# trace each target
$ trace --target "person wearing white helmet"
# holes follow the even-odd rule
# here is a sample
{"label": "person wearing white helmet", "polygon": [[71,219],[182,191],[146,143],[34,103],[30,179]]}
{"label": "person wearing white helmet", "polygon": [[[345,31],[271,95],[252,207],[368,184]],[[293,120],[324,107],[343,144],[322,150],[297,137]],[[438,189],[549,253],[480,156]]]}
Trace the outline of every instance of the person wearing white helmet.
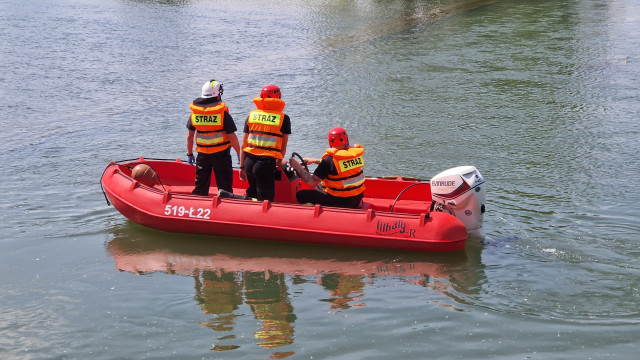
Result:
{"label": "person wearing white helmet", "polygon": [[325,206],[352,208],[360,208],[365,189],[364,183],[365,177],[363,170],[364,166],[363,154],[364,150],[359,144],[350,145],[347,132],[342,127],[337,127],[330,130],[328,134],[329,147],[321,159],[303,158],[304,162],[308,164],[319,164],[312,174],[303,168],[301,164],[293,157],[289,159],[289,164],[299,175],[302,180],[309,186],[313,188],[319,185],[316,189],[306,189],[296,192],[297,201],[302,204],[319,204]]}
{"label": "person wearing white helmet", "polygon": [[[212,171],[215,177],[217,187],[232,193],[233,170],[230,152],[231,146],[239,156],[240,152],[239,142],[235,133],[237,128],[227,106],[221,99],[224,90],[221,81],[209,80],[202,87],[201,96],[193,100],[190,106],[191,113],[186,126],[188,130],[187,143],[187,154],[189,165],[196,165],[195,187],[191,194],[207,196],[210,188]],[[193,150],[194,142],[196,146],[197,160],[194,156]]]}

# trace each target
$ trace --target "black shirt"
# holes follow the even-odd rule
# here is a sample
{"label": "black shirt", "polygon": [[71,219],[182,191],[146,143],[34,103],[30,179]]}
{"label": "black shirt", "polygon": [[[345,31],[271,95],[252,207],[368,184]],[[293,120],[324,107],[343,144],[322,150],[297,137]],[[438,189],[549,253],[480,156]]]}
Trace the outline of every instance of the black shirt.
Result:
{"label": "black shirt", "polygon": [[333,160],[332,156],[328,156],[321,160],[321,161],[316,168],[312,174],[323,180],[327,178],[328,175],[337,175],[338,173]]}

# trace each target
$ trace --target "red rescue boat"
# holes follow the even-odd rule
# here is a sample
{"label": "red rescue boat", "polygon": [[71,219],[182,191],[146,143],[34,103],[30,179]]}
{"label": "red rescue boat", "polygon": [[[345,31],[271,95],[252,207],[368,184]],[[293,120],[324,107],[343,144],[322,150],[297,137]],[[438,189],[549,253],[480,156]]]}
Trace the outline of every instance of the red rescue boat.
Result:
{"label": "red rescue boat", "polygon": [[[362,207],[357,209],[299,205],[295,199],[296,190],[307,187],[285,164],[276,183],[276,196],[273,203],[219,197],[215,182],[211,185],[209,197],[192,195],[196,168],[180,160],[161,160],[140,158],[133,160],[111,162],[104,171],[101,182],[107,201],[132,222],[151,228],[169,232],[343,246],[437,252],[454,251],[464,248],[468,232],[481,230],[485,196],[484,179],[472,165],[450,169],[433,178],[431,182],[437,181],[434,193],[430,182],[412,178],[395,177],[387,178],[367,178],[365,196]],[[141,164],[149,165],[155,175],[152,183],[131,174],[133,169]],[[248,183],[239,180],[237,168],[234,172],[234,194],[245,194]]]}

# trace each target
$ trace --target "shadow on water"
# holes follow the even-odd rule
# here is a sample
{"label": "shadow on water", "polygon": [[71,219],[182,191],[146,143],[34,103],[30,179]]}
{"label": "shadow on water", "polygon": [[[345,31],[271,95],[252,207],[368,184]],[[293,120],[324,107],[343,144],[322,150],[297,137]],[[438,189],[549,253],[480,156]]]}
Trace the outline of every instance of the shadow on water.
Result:
{"label": "shadow on water", "polygon": [[[419,253],[331,247],[166,233],[145,228],[127,221],[108,230],[113,238],[106,243],[106,250],[113,259],[118,270],[148,276],[157,272],[192,277],[195,283],[195,299],[204,313],[213,317],[200,324],[222,334],[218,339],[221,343],[235,337],[228,332],[234,328],[240,306],[248,306],[255,318],[260,321],[261,327],[254,335],[263,348],[273,348],[292,344],[294,340],[294,324],[296,320],[289,287],[305,284],[316,284],[329,294],[319,301],[326,302],[332,311],[344,311],[353,307],[363,306],[368,286],[374,286],[380,281],[403,282],[423,287],[450,298],[457,304],[468,304],[485,281],[484,266],[481,261],[482,243],[476,239],[470,239],[465,250],[448,253]],[[238,345],[217,345],[211,350],[222,351],[237,349]],[[293,353],[273,353],[272,358],[285,358]]]}

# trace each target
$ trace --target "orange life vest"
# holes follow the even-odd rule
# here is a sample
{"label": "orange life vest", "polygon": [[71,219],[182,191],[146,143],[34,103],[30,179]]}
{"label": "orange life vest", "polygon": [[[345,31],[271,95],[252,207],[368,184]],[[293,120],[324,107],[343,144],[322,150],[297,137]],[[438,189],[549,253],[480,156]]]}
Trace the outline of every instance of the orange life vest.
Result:
{"label": "orange life vest", "polygon": [[281,129],[284,120],[285,114],[282,112],[285,106],[284,100],[273,98],[263,98],[257,97],[253,99],[257,109],[250,112],[248,119],[249,134],[247,144],[247,146],[242,150],[257,156],[267,156],[279,159],[283,159],[283,154],[281,153],[283,136]]}
{"label": "orange life vest", "polygon": [[224,113],[229,110],[223,102],[211,107],[203,107],[192,104],[189,105],[192,112],[191,117],[191,123],[196,129],[196,151],[200,153],[205,153],[210,154],[222,151],[230,147],[230,140],[223,128],[224,120]]}
{"label": "orange life vest", "polygon": [[364,192],[365,188],[364,184],[365,176],[363,172],[364,163],[363,156],[364,150],[361,145],[357,144],[345,150],[338,150],[334,148],[327,149],[322,158],[331,156],[337,170],[338,174],[334,175],[329,174],[326,179],[323,180],[322,185],[324,191],[333,196],[344,197],[356,196]]}

